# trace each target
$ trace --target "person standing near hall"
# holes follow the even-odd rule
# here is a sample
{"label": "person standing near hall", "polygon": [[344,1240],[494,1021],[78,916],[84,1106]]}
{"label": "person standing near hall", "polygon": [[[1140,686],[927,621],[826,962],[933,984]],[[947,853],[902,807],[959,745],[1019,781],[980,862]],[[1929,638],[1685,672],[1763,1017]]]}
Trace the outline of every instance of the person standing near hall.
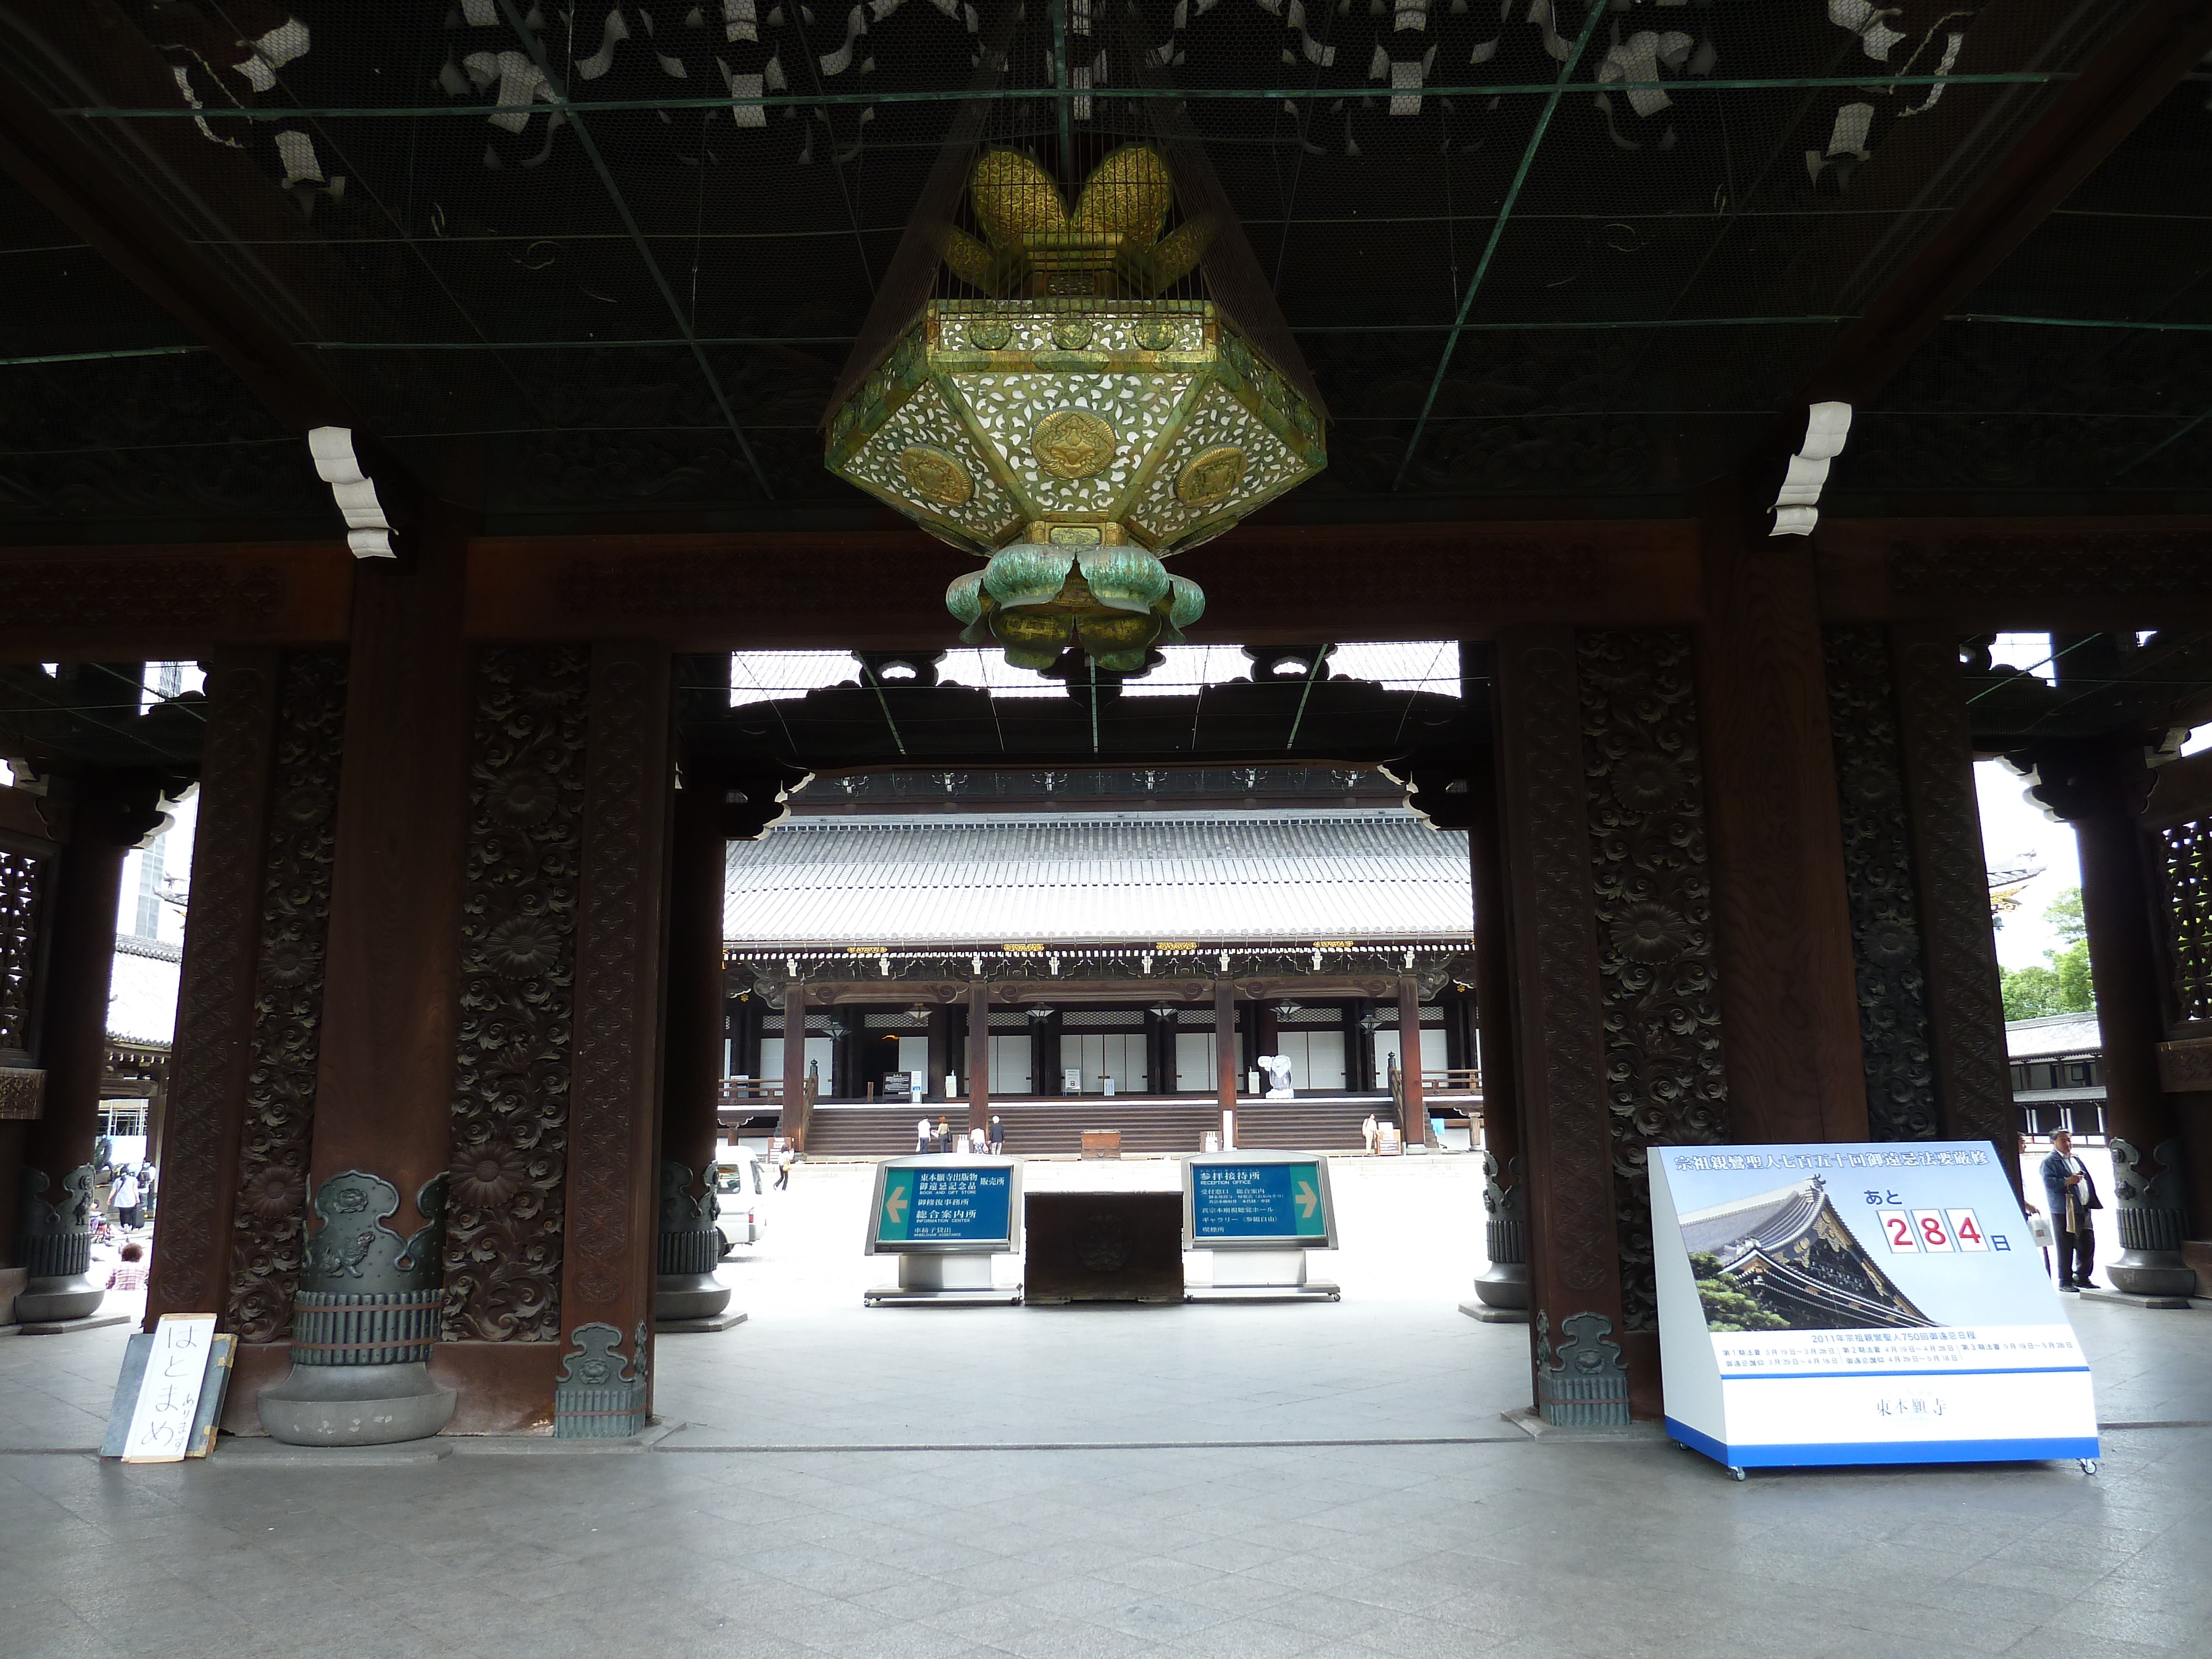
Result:
{"label": "person standing near hall", "polygon": [[917,1136],[915,1152],[920,1153],[930,1151],[932,1131],[930,1121],[924,1115],[917,1121],[916,1131]]}
{"label": "person standing near hall", "polygon": [[1376,1153],[1378,1121],[1374,1114],[1370,1112],[1364,1118],[1361,1128],[1364,1144],[1368,1155]]}
{"label": "person standing near hall", "polygon": [[138,1177],[131,1166],[125,1166],[118,1174],[112,1194],[112,1201],[118,1227],[125,1231],[137,1231],[141,1225],[140,1201],[141,1191]]}
{"label": "person standing near hall", "polygon": [[993,1155],[1004,1154],[1004,1128],[1000,1116],[994,1113],[990,1117],[988,1126],[988,1149]]}
{"label": "person standing near hall", "polygon": [[936,1127],[934,1150],[943,1152],[951,1152],[953,1149],[951,1139],[951,1131],[948,1119],[940,1117]]}
{"label": "person standing near hall", "polygon": [[2049,1203],[2051,1223],[2057,1242],[2058,1285],[2063,1291],[2096,1288],[2089,1276],[2093,1270],[2095,1243],[2092,1212],[2104,1206],[2083,1162],[2073,1155],[2070,1133],[2061,1129],[2052,1136],[2053,1150],[2041,1164],[2042,1178]]}

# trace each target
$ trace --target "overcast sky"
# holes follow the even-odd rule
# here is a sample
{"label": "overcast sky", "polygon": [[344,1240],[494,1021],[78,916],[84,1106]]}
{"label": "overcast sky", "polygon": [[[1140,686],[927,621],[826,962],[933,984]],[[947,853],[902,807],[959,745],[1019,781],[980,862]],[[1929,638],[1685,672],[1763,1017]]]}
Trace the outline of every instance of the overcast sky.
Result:
{"label": "overcast sky", "polygon": [[[2004,917],[1996,936],[1999,961],[2008,968],[2045,964],[2045,952],[2061,944],[2042,914],[2060,893],[2081,884],[2074,834],[2069,826],[2051,822],[2022,797],[2028,782],[1999,761],[1978,763],[1976,770],[1986,861],[1991,871],[2039,866],[2045,871],[2019,894],[2020,908]],[[1999,635],[1992,660],[2050,677],[2048,635]],[[2183,752],[2194,752],[2212,744],[2212,726],[2203,726],[2193,732]]]}

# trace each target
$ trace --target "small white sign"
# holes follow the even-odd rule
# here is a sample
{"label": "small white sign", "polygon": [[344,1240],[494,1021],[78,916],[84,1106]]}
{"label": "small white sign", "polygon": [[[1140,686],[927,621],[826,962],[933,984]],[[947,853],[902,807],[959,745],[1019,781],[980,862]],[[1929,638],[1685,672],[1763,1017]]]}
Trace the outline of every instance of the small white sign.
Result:
{"label": "small white sign", "polygon": [[164,1315],[158,1323],[125,1442],[122,1462],[137,1463],[182,1461],[189,1452],[216,1330],[216,1316],[211,1313]]}

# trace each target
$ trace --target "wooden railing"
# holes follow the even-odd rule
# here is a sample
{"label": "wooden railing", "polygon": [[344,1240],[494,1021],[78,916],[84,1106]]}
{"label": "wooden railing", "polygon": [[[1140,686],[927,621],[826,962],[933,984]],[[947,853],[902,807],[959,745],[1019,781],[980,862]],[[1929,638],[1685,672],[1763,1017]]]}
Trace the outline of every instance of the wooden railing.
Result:
{"label": "wooden railing", "polygon": [[1479,1069],[1468,1067],[1423,1072],[1422,1085],[1425,1100],[1449,1098],[1463,1101],[1479,1101],[1481,1095],[1481,1075]]}
{"label": "wooden railing", "polygon": [[720,1085],[720,1103],[725,1106],[764,1103],[781,1104],[783,1097],[783,1085],[780,1079],[725,1079]]}

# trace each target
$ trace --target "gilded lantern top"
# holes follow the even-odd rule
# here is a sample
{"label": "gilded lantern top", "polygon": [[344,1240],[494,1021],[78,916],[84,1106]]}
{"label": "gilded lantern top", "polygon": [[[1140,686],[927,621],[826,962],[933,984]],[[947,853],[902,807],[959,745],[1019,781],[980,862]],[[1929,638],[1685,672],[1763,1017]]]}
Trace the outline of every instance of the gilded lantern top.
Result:
{"label": "gilded lantern top", "polygon": [[1198,220],[1167,228],[1174,199],[1167,165],[1151,149],[1131,145],[1109,155],[1068,209],[1053,179],[1029,157],[1006,149],[987,150],[970,175],[970,203],[983,240],[951,228],[944,258],[953,276],[990,297],[930,301],[884,361],[834,414],[826,458],[831,469],[954,544],[986,556],[1023,538],[1050,540],[1054,526],[1090,528],[1090,541],[1132,542],[1163,556],[1206,538],[1320,470],[1327,458],[1317,411],[1206,300],[1157,297],[1197,268],[1212,233]]}

